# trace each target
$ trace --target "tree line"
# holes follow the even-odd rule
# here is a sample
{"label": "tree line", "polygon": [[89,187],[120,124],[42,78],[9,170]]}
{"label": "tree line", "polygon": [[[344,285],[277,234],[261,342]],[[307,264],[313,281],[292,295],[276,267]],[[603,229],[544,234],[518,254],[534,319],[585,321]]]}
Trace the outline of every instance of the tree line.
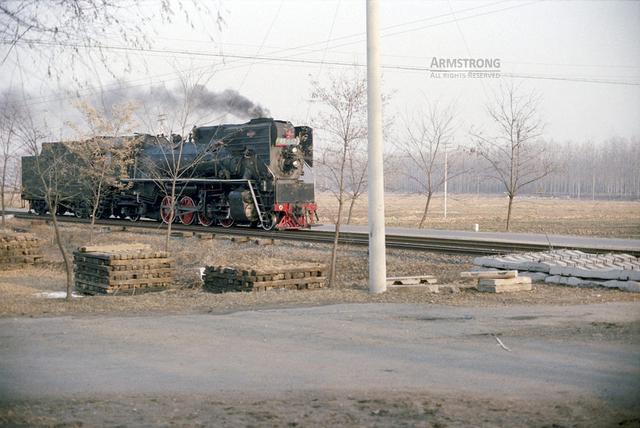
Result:
{"label": "tree line", "polygon": [[[602,199],[636,200],[640,198],[640,169],[636,168],[640,160],[640,138],[613,137],[599,141],[590,140],[578,142],[574,141],[560,142],[541,140],[534,144],[541,151],[550,152],[558,167],[554,172],[536,182],[523,187],[522,194],[550,197],[564,197],[595,200]],[[472,149],[457,147],[449,150],[448,158],[453,159],[454,167],[457,163],[465,173],[450,175],[448,181],[448,192],[462,194],[502,194],[504,190],[499,182],[488,179],[486,172],[490,167],[487,161],[474,154]],[[390,162],[393,166],[387,171],[385,184],[388,191],[407,193],[421,193],[420,185],[406,175],[395,173],[408,160],[396,153],[392,153]],[[444,152],[435,161],[438,165],[437,180],[443,180]]]}
{"label": "tree line", "polygon": [[[564,142],[543,139],[544,127],[540,114],[540,95],[508,81],[502,85],[486,103],[486,119],[483,127],[462,128],[455,106],[434,100],[425,100],[423,109],[415,110],[412,115],[388,120],[385,125],[386,134],[385,186],[387,191],[418,194],[424,197],[423,215],[416,227],[425,227],[432,198],[445,187],[451,193],[502,194],[507,196],[505,229],[509,230],[514,199],[521,194],[555,197],[603,199],[640,199],[640,141],[636,138],[613,137],[604,141]],[[367,167],[366,132],[352,133],[353,129],[366,130],[365,102],[355,103],[357,90],[367,83],[357,72],[352,75],[335,76],[327,88],[332,98],[315,97],[321,110],[314,126],[322,133],[317,149],[316,188],[332,193],[338,201],[337,223],[350,223],[353,204],[366,190]],[[322,114],[322,107],[350,113],[344,116],[328,117]],[[462,134],[466,135],[463,144],[455,140]],[[321,88],[316,81],[314,95]],[[336,134],[335,129],[344,131]]]}

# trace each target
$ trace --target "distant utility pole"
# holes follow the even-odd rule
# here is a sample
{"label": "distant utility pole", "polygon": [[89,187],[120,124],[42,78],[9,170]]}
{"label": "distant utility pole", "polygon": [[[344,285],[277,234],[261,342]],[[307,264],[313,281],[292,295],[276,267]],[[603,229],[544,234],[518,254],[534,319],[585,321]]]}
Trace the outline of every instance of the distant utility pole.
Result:
{"label": "distant utility pole", "polygon": [[447,146],[445,143],[444,148],[444,219],[448,218],[447,217],[447,194],[448,172],[448,157]]}
{"label": "distant utility pole", "polygon": [[367,92],[368,114],[368,204],[369,244],[369,292],[374,293],[381,293],[386,291],[385,220],[384,211],[383,150],[382,119],[381,72],[379,46],[379,0],[367,0]]}

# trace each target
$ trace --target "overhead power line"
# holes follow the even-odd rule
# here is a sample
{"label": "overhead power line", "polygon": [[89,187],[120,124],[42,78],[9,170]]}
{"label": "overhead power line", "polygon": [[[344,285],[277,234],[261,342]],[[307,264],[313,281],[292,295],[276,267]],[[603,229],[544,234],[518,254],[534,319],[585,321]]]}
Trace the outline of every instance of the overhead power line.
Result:
{"label": "overhead power line", "polygon": [[[258,55],[222,54],[218,53],[186,50],[164,50],[150,48],[101,45],[75,44],[60,42],[52,42],[40,41],[38,42],[20,42],[23,43],[37,44],[49,46],[59,46],[80,49],[97,49],[132,52],[141,52],[164,53],[178,55],[209,57],[219,57],[249,60],[259,60],[267,62],[276,62],[283,63],[344,66],[349,67],[364,67],[367,65],[355,62],[317,60],[300,58],[274,57]],[[640,86],[640,82],[636,82],[620,80],[587,78],[572,76],[557,76],[514,73],[501,73],[502,76],[517,78],[566,81],[589,83],[634,86]],[[405,65],[391,65],[382,65],[382,69],[393,70],[423,72],[443,72],[439,69],[432,69],[428,67]]]}

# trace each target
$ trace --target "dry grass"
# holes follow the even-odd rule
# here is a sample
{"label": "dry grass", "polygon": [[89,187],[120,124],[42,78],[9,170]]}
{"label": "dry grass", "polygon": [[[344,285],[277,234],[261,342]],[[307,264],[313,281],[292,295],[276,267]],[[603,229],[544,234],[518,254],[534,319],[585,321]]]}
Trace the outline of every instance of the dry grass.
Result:
{"label": "dry grass", "polygon": [[[512,217],[512,232],[523,232],[629,238],[640,239],[640,201],[600,201],[531,197],[519,197],[515,199]],[[443,196],[438,194],[432,201],[425,228],[459,230],[473,230],[474,224],[479,224],[480,231],[504,231],[508,198],[496,196],[448,195],[447,218],[443,219]],[[387,194],[385,208],[386,226],[418,227],[426,199],[418,195],[394,194]],[[333,196],[325,193],[317,195],[321,223],[333,223],[337,210],[337,204]],[[351,224],[361,225],[367,222],[367,202],[365,194],[356,204]]]}
{"label": "dry grass", "polygon": [[[534,291],[502,295],[480,293],[472,289],[463,289],[459,292],[435,294],[417,290],[395,290],[379,295],[370,295],[367,291],[367,256],[366,247],[343,246],[339,260],[338,288],[313,291],[278,291],[258,293],[241,293],[213,294],[201,291],[197,268],[206,265],[238,265],[247,266],[270,263],[278,265],[305,262],[328,263],[331,248],[324,244],[277,241],[273,246],[259,246],[251,242],[237,243],[227,239],[203,240],[196,238],[171,238],[171,252],[176,261],[175,288],[167,291],[134,296],[104,296],[76,298],[70,303],[60,299],[45,299],[35,295],[40,292],[65,290],[65,281],[61,257],[51,239],[50,225],[32,225],[27,221],[11,220],[11,226],[26,229],[45,240],[43,251],[47,262],[38,267],[0,272],[0,316],[44,316],[56,314],[122,314],[212,312],[216,313],[233,311],[296,306],[309,306],[339,303],[408,303],[489,306],[519,304],[577,304],[616,301],[640,301],[640,295],[607,289],[584,289],[546,285],[535,286]],[[472,257],[405,250],[388,250],[388,276],[400,276],[430,274],[436,275],[441,283],[459,284],[458,273],[471,267]],[[108,244],[140,242],[161,249],[164,237],[160,231],[144,231],[137,233],[98,229],[95,244]],[[64,225],[62,229],[64,245],[70,250],[88,243],[89,232],[86,226]]]}

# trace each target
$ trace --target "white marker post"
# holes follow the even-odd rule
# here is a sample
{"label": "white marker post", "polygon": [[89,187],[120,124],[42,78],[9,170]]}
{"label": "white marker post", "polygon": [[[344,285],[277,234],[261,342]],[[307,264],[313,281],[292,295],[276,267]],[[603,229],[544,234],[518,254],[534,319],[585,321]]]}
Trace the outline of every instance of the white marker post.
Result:
{"label": "white marker post", "polygon": [[367,90],[368,112],[368,213],[369,235],[369,292],[374,293],[386,292],[385,220],[384,211],[383,145],[382,117],[381,74],[379,46],[379,0],[367,0]]}

